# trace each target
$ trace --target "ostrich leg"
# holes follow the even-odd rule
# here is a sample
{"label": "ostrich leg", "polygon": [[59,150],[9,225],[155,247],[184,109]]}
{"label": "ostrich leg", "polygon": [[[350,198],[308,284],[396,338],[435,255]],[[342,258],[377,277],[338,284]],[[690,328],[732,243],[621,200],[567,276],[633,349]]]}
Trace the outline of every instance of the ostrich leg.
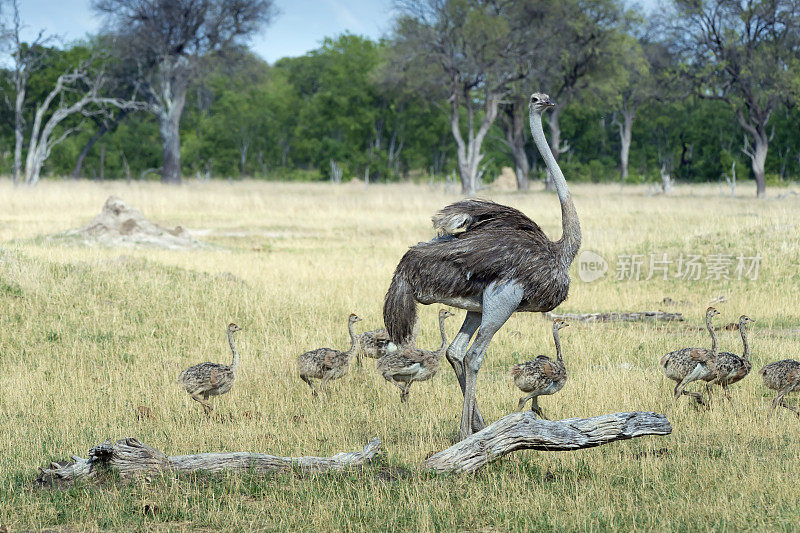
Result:
{"label": "ostrich leg", "polygon": [[498,283],[492,282],[484,291],[480,328],[475,339],[466,354],[465,359],[465,381],[464,400],[460,432],[460,440],[486,427],[482,422],[476,424],[475,415],[477,411],[476,394],[477,377],[486,351],[494,335],[500,328],[517,309],[522,300],[524,291],[518,284],[510,282]]}
{"label": "ostrich leg", "polygon": [[[465,394],[465,380],[464,359],[469,342],[481,323],[481,313],[472,311],[468,311],[464,322],[461,329],[447,349],[446,354],[446,358],[453,368],[463,395]],[[473,424],[481,425],[485,425],[482,417],[476,406],[473,412]]]}
{"label": "ostrich leg", "polygon": [[771,408],[767,416],[768,420],[772,415],[775,407],[779,405],[788,409],[794,412],[800,417],[800,413],[796,409],[792,407],[785,401],[784,396],[790,391],[791,391],[795,384],[791,383],[786,387],[784,389],[780,390],[778,396],[773,400]]}

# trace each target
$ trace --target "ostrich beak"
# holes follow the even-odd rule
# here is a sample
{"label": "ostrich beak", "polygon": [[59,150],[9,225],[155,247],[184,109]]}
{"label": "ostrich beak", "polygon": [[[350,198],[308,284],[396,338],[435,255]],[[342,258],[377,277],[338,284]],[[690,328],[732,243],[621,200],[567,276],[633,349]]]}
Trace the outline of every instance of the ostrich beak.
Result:
{"label": "ostrich beak", "polygon": [[557,104],[548,98],[549,99],[541,103],[549,107],[553,107],[557,105]]}

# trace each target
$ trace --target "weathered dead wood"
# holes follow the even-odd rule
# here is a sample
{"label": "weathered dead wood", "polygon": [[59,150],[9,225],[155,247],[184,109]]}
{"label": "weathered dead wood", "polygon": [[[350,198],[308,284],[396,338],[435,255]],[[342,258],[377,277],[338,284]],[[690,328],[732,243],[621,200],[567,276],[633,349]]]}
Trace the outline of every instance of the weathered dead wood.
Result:
{"label": "weathered dead wood", "polygon": [[560,319],[591,322],[633,321],[684,321],[682,313],[672,313],[660,311],[644,311],[642,312],[603,312],[605,313],[558,314],[550,312],[545,313],[545,316],[550,319]]}
{"label": "weathered dead wood", "polygon": [[665,415],[651,412],[626,412],[603,415],[584,419],[575,418],[553,421],[539,419],[530,411],[510,414],[452,446],[433,455],[424,461],[423,468],[444,472],[469,473],[514,451],[527,449],[557,451],[570,451],[598,446],[619,440],[624,440],[647,435],[667,435],[671,433],[671,427]]}
{"label": "weathered dead wood", "polygon": [[374,437],[361,451],[337,454],[331,457],[282,457],[258,453],[239,452],[225,453],[202,453],[189,455],[169,456],[131,437],[127,437],[113,443],[109,440],[92,448],[87,459],[72,456],[73,463],[63,465],[51,463],[50,468],[42,469],[36,480],[43,485],[58,482],[73,482],[79,479],[89,479],[103,472],[113,470],[123,477],[139,473],[170,471],[185,473],[213,473],[223,471],[249,471],[259,474],[265,474],[295,468],[308,471],[319,472],[367,464],[381,452],[381,441]]}

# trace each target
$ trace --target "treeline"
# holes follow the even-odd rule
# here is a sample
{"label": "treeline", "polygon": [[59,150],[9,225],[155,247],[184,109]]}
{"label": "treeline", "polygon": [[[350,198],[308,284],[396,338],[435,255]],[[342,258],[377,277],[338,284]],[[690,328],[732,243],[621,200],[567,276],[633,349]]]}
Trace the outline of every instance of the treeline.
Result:
{"label": "treeline", "polygon": [[373,182],[454,177],[469,194],[508,166],[514,168],[519,189],[527,189],[530,179],[547,179],[527,129],[527,98],[534,90],[548,93],[559,105],[548,117],[550,147],[570,181],[664,182],[666,176],[692,182],[755,178],[760,196],[768,183],[776,184],[800,177],[800,134],[797,104],[800,87],[800,4],[793,0],[674,0],[665,11],[648,17],[617,0],[407,0],[400,2],[393,32],[379,43],[350,33],[330,38],[309,54],[268,64],[247,50],[244,39],[267,26],[273,16],[271,0],[101,0],[92,4],[107,24],[101,35],[65,48],[54,47],[44,34],[31,43],[21,42],[17,0],[4,3],[5,37],[13,54],[2,80],[0,143],[3,170],[20,182],[35,183],[41,174],[98,179],[158,179],[175,182],[188,175],[203,179],[252,177],[281,180],[340,180],[355,177]]}

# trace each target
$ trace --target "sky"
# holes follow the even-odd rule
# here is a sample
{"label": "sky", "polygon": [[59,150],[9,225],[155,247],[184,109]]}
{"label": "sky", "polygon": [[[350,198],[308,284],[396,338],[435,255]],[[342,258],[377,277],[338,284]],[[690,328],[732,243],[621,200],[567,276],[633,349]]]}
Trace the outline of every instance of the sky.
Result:
{"label": "sky", "polygon": [[[324,38],[348,32],[376,39],[387,33],[391,28],[391,21],[393,17],[392,0],[275,0],[279,12],[272,23],[250,41],[252,50],[270,63],[282,57],[302,55],[311,50],[318,48]],[[45,29],[47,34],[57,34],[65,44],[98,31],[100,27],[100,19],[94,15],[88,0],[19,0],[22,23],[26,26],[23,36],[27,39],[33,39],[40,29]]]}
{"label": "sky", "polygon": [[[271,64],[283,57],[295,57],[319,47],[324,37],[332,37],[348,32],[376,39],[389,33],[394,15],[393,0],[275,0],[278,12],[272,23],[250,40],[251,49]],[[100,20],[91,9],[89,0],[19,0],[22,21],[26,28],[23,35],[29,41],[43,28],[47,34],[59,35],[63,45],[100,30]],[[639,4],[646,11],[653,11],[660,0],[628,0],[627,4]]]}

